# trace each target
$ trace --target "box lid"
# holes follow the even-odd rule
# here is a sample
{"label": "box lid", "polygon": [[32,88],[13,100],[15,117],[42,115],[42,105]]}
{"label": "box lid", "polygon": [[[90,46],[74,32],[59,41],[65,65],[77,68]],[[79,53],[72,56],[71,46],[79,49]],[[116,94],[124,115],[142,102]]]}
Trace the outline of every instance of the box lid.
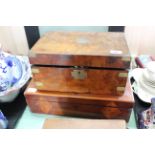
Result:
{"label": "box lid", "polygon": [[29,52],[30,60],[31,64],[53,65],[70,66],[87,66],[94,67],[117,68],[129,68],[130,64],[130,55],[129,51],[124,35],[124,33],[116,32],[95,32],[97,33],[91,32],[49,32],[39,39]]}

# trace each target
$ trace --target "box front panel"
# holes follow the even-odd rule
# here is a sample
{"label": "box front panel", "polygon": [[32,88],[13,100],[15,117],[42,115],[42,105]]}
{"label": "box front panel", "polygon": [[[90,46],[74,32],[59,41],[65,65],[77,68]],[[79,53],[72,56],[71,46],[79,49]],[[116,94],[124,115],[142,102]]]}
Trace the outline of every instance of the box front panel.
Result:
{"label": "box front panel", "polygon": [[127,80],[127,77],[128,71],[124,70],[108,70],[102,69],[104,70],[94,69],[86,69],[66,68],[46,67],[33,67],[32,71],[33,73],[33,79],[35,87],[39,90],[49,91],[60,92],[81,93],[86,94],[94,94],[115,95],[122,95],[124,92]]}

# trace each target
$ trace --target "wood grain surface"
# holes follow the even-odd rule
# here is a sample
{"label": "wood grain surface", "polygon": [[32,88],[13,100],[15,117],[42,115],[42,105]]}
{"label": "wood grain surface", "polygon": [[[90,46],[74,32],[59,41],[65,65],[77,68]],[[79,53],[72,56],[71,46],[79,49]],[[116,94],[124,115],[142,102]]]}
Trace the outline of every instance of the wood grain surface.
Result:
{"label": "wood grain surface", "polygon": [[129,68],[130,66],[130,55],[128,47],[125,40],[124,33],[104,32],[95,33],[93,32],[52,32],[48,33],[44,36],[40,38],[37,42],[32,48],[29,54],[31,64],[39,64],[69,66],[86,66],[96,67],[119,68]]}
{"label": "wood grain surface", "polygon": [[126,127],[126,122],[123,120],[107,120],[91,119],[68,119],[70,118],[66,119],[53,119],[47,118],[49,119],[46,119],[43,125],[43,129],[125,129]]}
{"label": "wood grain surface", "polygon": [[33,52],[38,53],[55,54],[59,54],[64,55],[62,54],[75,55],[96,55],[100,56],[109,55],[110,50],[118,50],[122,51],[123,54],[129,54],[129,50],[128,50],[124,35],[124,33],[108,32],[49,32],[39,39],[32,49]]}
{"label": "wood grain surface", "polygon": [[40,101],[42,100],[27,100],[27,102],[30,107],[32,112],[36,113],[45,114],[50,114],[66,116],[70,116],[88,118],[113,119],[123,119],[127,121],[129,120],[131,112],[131,109],[120,108],[116,108],[110,107],[99,106],[96,104],[91,105],[87,104],[83,104],[71,103],[67,102],[65,103],[51,102],[44,100]]}
{"label": "wood grain surface", "polygon": [[[94,94],[115,95],[122,95],[124,92],[124,90],[118,90],[119,87],[124,87],[125,89],[128,73],[128,71],[124,70],[108,70],[102,69],[104,70],[98,69],[78,69],[66,68],[46,67],[33,67],[33,70],[38,72],[33,74],[33,78],[35,86],[38,90],[52,91],[63,92],[77,93]],[[80,72],[81,70],[84,75],[84,79],[75,79],[77,78],[72,75],[73,72]]]}

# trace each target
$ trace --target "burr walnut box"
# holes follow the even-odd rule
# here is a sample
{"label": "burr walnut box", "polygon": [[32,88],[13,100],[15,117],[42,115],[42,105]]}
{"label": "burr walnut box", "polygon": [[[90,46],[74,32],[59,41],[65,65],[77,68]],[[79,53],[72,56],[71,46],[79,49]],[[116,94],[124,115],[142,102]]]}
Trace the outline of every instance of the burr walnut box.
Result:
{"label": "burr walnut box", "polygon": [[115,95],[122,95],[124,91],[128,74],[128,70],[130,66],[130,56],[128,48],[125,40],[124,33],[104,32],[97,33],[81,32],[50,32],[40,38],[37,42],[32,48],[30,52],[30,61],[34,66],[32,67],[33,77],[35,87],[39,90],[59,92],[77,93],[86,94],[92,94]]}
{"label": "burr walnut box", "polygon": [[[126,82],[127,84],[128,71],[130,67],[130,54],[125,40],[124,33],[104,32],[95,33],[85,32],[51,32],[46,34],[37,41],[30,51],[29,56],[31,64],[32,64],[33,80],[25,93],[27,101],[32,111],[40,113],[44,113],[66,115],[73,115],[104,118],[123,118],[128,120],[133,103],[131,90],[127,89]],[[28,90],[36,90],[34,93]],[[128,93],[128,97],[124,95]]]}

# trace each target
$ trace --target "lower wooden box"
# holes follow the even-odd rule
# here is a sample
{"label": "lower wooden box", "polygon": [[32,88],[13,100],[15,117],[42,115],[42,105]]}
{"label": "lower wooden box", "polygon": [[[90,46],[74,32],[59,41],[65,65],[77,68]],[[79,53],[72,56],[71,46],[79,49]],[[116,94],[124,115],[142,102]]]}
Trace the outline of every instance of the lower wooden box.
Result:
{"label": "lower wooden box", "polygon": [[35,87],[33,81],[31,81],[28,87],[25,92],[26,101],[30,108],[32,112],[39,113],[50,114],[61,115],[70,116],[74,116],[90,118],[94,118],[115,119],[123,119],[127,121],[128,121],[133,107],[134,101],[132,92],[128,81],[126,85],[124,94],[121,96],[115,96],[93,95],[84,94],[66,93],[54,92],[42,91],[38,91]]}

